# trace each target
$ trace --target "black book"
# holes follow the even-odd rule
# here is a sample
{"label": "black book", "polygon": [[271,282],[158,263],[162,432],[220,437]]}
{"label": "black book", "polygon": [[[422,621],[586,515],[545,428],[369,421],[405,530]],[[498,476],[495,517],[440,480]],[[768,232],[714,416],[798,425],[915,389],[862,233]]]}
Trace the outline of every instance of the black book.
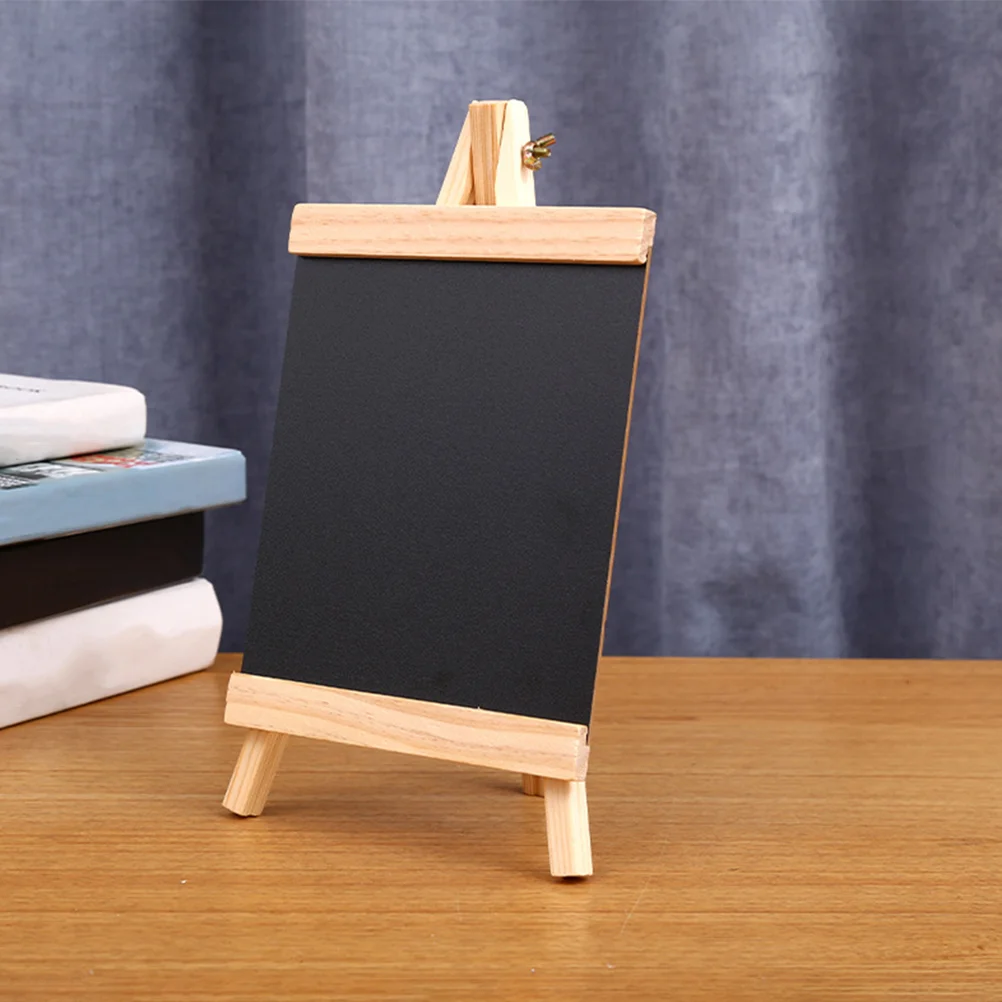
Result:
{"label": "black book", "polygon": [[69,535],[28,541],[0,547],[0,630],[181,582],[201,575],[203,559],[204,515],[199,511]]}

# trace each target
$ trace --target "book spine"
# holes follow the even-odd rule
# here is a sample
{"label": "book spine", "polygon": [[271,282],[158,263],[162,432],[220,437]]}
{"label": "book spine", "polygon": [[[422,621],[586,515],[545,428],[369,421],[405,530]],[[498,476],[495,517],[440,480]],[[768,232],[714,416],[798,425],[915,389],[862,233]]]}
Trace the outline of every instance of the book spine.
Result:
{"label": "book spine", "polygon": [[0,631],[0,728],[128,691],[207,667],[216,658],[223,620],[212,584],[203,578],[83,610]]}
{"label": "book spine", "polygon": [[145,468],[134,471],[106,471],[3,492],[0,514],[0,545],[111,526],[237,503],[246,498],[245,458],[235,451],[214,458]]}
{"label": "book spine", "polygon": [[51,538],[38,539],[0,547],[0,630],[166,587],[199,577],[202,573],[204,544],[204,513],[192,512],[184,514]]}

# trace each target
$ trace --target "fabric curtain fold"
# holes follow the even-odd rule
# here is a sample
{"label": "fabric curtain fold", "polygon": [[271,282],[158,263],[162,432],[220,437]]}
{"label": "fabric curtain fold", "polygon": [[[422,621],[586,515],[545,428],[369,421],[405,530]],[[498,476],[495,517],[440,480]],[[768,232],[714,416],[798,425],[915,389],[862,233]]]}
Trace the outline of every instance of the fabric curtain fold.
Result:
{"label": "fabric curtain fold", "polygon": [[1002,656],[1002,462],[1002,127],[1002,6],[989,3],[503,2],[0,3],[0,371],[127,383],[146,393],[153,434],[242,448],[249,460],[250,501],[209,519],[207,575],[216,585],[225,616],[224,650],[243,647],[293,269],[286,247],[289,216],[296,201],[433,202],[469,99],[514,97],[527,101],[535,132],[555,131],[558,144],[536,180],[539,204],[643,205],[659,215],[606,641],[609,654],[980,658]]}

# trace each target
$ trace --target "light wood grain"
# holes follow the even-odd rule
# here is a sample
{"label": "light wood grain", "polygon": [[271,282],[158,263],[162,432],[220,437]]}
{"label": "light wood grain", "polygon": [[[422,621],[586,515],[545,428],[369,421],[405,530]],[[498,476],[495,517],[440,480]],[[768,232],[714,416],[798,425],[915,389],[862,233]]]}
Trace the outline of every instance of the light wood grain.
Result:
{"label": "light wood grain", "polygon": [[493,204],[500,206],[536,206],[534,172],[524,166],[522,160],[522,147],[532,139],[530,128],[528,109],[524,102],[510,99],[506,104],[495,172]]}
{"label": "light wood grain", "polygon": [[476,101],[469,104],[468,114],[470,129],[474,199],[474,205],[494,205],[496,172],[507,101]]}
{"label": "light wood grain", "polygon": [[223,800],[223,806],[235,814],[243,816],[256,816],[261,814],[282,758],[288,739],[287,735],[268,731],[252,730],[247,733]]}
{"label": "light wood grain", "polygon": [[233,673],[228,686],[225,720],[228,724],[456,762],[567,780],[585,778],[588,760],[587,726],[369,693],[365,693],[262,676]]}
{"label": "light wood grain", "polygon": [[1002,665],[995,663],[603,660],[598,677],[588,787],[596,876],[581,883],[554,882],[548,872],[541,802],[521,795],[518,776],[322,742],[291,739],[266,813],[251,822],[233,817],[218,804],[244,734],[221,723],[227,675],[235,663],[224,657],[220,671],[191,676],[0,732],[0,997],[5,1002],[399,1002],[533,999],[714,1002],[992,1002],[1002,996]]}
{"label": "light wood grain", "polygon": [[592,854],[585,782],[543,779],[550,873],[556,877],[586,877],[593,873]]}
{"label": "light wood grain", "polygon": [[462,127],[436,201],[436,205],[458,205],[471,204],[473,200],[473,178],[471,154],[471,138],[469,113],[466,115]]}
{"label": "light wood grain", "polygon": [[522,785],[523,793],[529,796],[543,796],[543,785],[540,777],[529,774],[523,774],[522,781]]}
{"label": "light wood grain", "polygon": [[642,208],[558,207],[504,207],[480,205],[446,206],[335,204],[302,204],[295,206],[290,227],[289,253],[307,256],[382,258],[628,264],[645,264],[653,241],[655,215]]}

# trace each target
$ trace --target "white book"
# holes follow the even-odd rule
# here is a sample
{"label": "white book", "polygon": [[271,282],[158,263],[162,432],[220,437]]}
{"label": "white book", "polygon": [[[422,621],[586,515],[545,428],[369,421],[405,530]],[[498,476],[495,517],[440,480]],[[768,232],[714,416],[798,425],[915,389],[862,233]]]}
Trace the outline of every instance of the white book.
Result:
{"label": "white book", "polygon": [[0,631],[0,728],[159,682],[209,666],[217,655],[223,620],[212,584],[202,578],[181,584]]}
{"label": "white book", "polygon": [[92,382],[44,379],[0,373],[0,467],[125,447],[140,443],[145,436],[147,415],[145,396],[135,388]]}

